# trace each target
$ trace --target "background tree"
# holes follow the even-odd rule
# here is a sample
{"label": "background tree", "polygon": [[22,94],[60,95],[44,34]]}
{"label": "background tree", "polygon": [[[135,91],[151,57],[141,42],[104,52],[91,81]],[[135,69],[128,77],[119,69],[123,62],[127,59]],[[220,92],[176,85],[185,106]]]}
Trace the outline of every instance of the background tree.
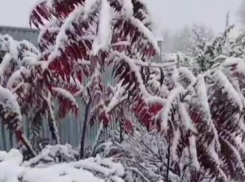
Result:
{"label": "background tree", "polygon": [[241,3],[240,7],[239,8],[238,13],[240,20],[241,24],[245,25],[245,7],[244,9],[245,5],[245,1],[243,0]]}
{"label": "background tree", "polygon": [[198,37],[196,36],[197,32],[201,37],[202,35],[202,39],[208,42],[212,40],[214,36],[214,33],[212,29],[202,24],[194,24],[191,26],[187,26],[189,25],[184,26],[182,29],[176,32],[170,34],[168,30],[163,31],[163,51],[166,53],[174,53],[181,52],[189,55],[192,54],[196,43],[198,42]]}

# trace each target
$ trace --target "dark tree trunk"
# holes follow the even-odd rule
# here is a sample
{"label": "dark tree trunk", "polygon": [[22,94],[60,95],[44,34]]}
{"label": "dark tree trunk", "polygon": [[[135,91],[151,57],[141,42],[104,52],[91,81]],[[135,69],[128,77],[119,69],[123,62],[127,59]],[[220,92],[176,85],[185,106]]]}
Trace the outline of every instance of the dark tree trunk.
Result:
{"label": "dark tree trunk", "polygon": [[87,91],[89,96],[89,100],[87,104],[86,103],[85,112],[83,124],[82,133],[80,145],[80,159],[83,159],[84,157],[84,149],[86,132],[87,128],[87,124],[89,119],[89,115],[92,99],[91,94],[88,88]]}
{"label": "dark tree trunk", "polygon": [[123,126],[121,122],[119,124],[120,132],[119,130],[120,134],[120,141],[122,144],[123,140]]}
{"label": "dark tree trunk", "polygon": [[167,163],[167,169],[166,178],[166,182],[169,182],[169,177],[170,163],[170,145],[168,146],[168,150]]}
{"label": "dark tree trunk", "polygon": [[1,124],[2,125],[1,128],[1,136],[2,144],[4,144],[0,147],[3,147],[0,149],[5,150],[7,149],[6,144],[5,131],[4,125],[2,121]]}
{"label": "dark tree trunk", "polygon": [[60,139],[57,128],[56,122],[53,117],[50,116],[48,120],[49,125],[49,129],[51,133],[52,138],[55,142],[56,144],[60,144]]}
{"label": "dark tree trunk", "polygon": [[17,138],[23,145],[27,150],[28,154],[30,157],[31,158],[36,156],[36,154],[31,145],[26,137],[25,137],[23,132],[18,130],[18,131],[15,132]]}

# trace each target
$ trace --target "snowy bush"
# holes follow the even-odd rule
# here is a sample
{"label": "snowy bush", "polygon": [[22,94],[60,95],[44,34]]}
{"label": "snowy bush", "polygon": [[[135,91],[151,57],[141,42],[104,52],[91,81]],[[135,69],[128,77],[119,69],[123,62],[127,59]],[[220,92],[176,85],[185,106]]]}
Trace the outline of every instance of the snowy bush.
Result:
{"label": "snowy bush", "polygon": [[198,32],[195,32],[197,37],[197,40],[193,47],[195,48],[194,53],[190,58],[194,64],[191,69],[196,69],[197,73],[204,72],[206,71],[216,64],[223,61],[227,58],[232,57],[241,58],[245,58],[244,45],[245,47],[244,40],[245,35],[244,32],[240,33],[234,36],[231,35],[235,25],[230,25],[229,21],[230,19],[229,14],[227,14],[226,21],[226,26],[224,32],[217,36],[211,41],[206,41],[208,40],[203,39],[202,34]]}
{"label": "snowy bush", "polygon": [[[59,77],[64,82],[71,80],[80,87],[72,87],[71,92],[73,96],[83,97],[85,102],[85,110],[84,123],[81,140],[81,146],[80,157],[84,158],[84,136],[88,123],[100,122],[100,128],[107,126],[115,119],[128,126],[127,128],[132,131],[130,123],[124,116],[122,107],[131,107],[133,103],[135,111],[142,102],[147,110],[146,98],[153,98],[146,90],[140,72],[141,67],[146,67],[154,57],[160,51],[156,40],[152,33],[152,23],[146,5],[140,0],[130,0],[126,1],[116,0],[79,0],[65,1],[49,0],[40,3],[34,8],[30,16],[30,23],[40,29],[41,32],[39,37],[38,46],[42,54],[40,67],[43,72],[49,71],[50,76],[55,78]],[[114,69],[110,75],[118,80],[116,87],[108,87],[108,85],[102,82],[102,76],[105,67]],[[149,125],[151,120],[150,115],[143,121]],[[84,81],[86,78],[90,78],[89,82]],[[100,136],[100,129],[97,136]],[[70,109],[67,105],[65,108]]]}
{"label": "snowy bush", "polygon": [[[59,106],[58,111],[58,117],[62,118],[70,111],[76,112],[78,108],[75,98],[72,95],[68,90],[75,87],[75,81],[61,81],[57,76],[56,79],[50,75],[49,71],[43,73],[40,69],[42,53],[30,43],[26,41],[15,41],[9,35],[0,36],[1,51],[3,51],[4,55],[0,65],[0,87],[1,91],[0,100],[1,113],[0,114],[4,124],[15,133],[18,140],[25,149],[27,149],[30,155],[34,157],[35,153],[30,143],[24,135],[23,132],[23,121],[22,119],[25,114],[30,121],[31,134],[34,139],[38,138],[43,119],[47,119],[49,123],[49,127],[54,143],[60,144],[59,140],[58,131],[56,125],[56,121],[57,115],[55,115],[53,104],[58,101]],[[76,83],[76,87],[80,88]]]}
{"label": "snowy bush", "polygon": [[62,163],[73,162],[77,161],[79,157],[79,153],[70,146],[71,145],[65,144],[67,145],[57,145],[51,146],[49,145],[44,148],[35,158],[33,158],[26,162],[23,163],[25,164],[23,165],[32,167],[39,166],[49,166],[55,164]]}
{"label": "snowy bush", "polygon": [[[120,137],[118,132],[114,131],[112,136],[110,140],[106,142],[99,144],[96,148],[96,153],[98,153],[104,157],[112,157],[116,161],[122,163],[125,168],[126,175],[125,180],[126,178],[129,182],[133,181],[144,182],[154,181],[159,182],[162,180],[165,181],[166,177],[167,162],[167,155],[168,149],[168,145],[166,141],[157,131],[149,133],[145,127],[139,127],[132,137],[132,135],[123,135],[124,139],[123,141],[120,141]],[[173,173],[178,172],[176,171],[172,171]]]}
{"label": "snowy bush", "polygon": [[[127,116],[134,130],[133,137],[126,138],[119,135],[112,143],[103,144],[106,156],[112,156],[121,161],[125,166],[125,168],[135,166],[146,177],[151,174],[152,166],[159,171],[164,170],[163,167],[153,166],[161,162],[153,157],[162,159],[160,154],[155,149],[163,151],[163,157],[165,161],[169,160],[169,173],[158,173],[154,171],[153,175],[160,175],[160,179],[169,179],[179,181],[182,177],[183,171],[187,171],[183,177],[188,181],[206,181],[210,180],[221,181],[243,181],[245,172],[244,169],[244,123],[244,89],[245,63],[243,59],[230,57],[226,59],[210,69],[206,72],[195,77],[187,68],[178,68],[173,65],[172,69],[164,70],[165,75],[161,82],[164,86],[157,84],[153,84],[158,91],[153,93],[165,99],[162,107],[154,104],[154,108],[141,112],[141,116],[133,114],[135,118],[131,118],[127,112]],[[151,114],[149,118],[155,118],[155,124],[143,130],[139,133],[136,125],[132,121],[136,120],[140,123],[144,123],[144,119],[148,117],[149,110]],[[158,76],[147,79],[153,83],[152,80],[158,81]],[[153,71],[155,75],[160,75],[153,70],[147,72],[149,73]],[[126,163],[127,159],[132,160],[130,164]],[[152,180],[153,176],[149,176],[148,180]],[[154,132],[156,127],[159,132]],[[152,83],[148,86],[152,89]],[[121,138],[125,139],[121,144]]]}
{"label": "snowy bush", "polygon": [[22,154],[17,150],[13,149],[8,153],[0,151],[0,181],[9,182],[37,182],[64,181],[71,182],[75,181],[82,182],[125,182],[122,178],[124,174],[124,169],[121,164],[112,162],[111,159],[103,159],[99,157],[93,158],[89,158],[85,160],[76,161],[72,162],[72,161],[67,162],[63,161],[51,163],[44,163],[47,164],[42,166],[40,162],[39,165],[33,165],[33,161],[42,161],[40,160],[52,161],[52,155],[57,152],[56,148],[59,147],[59,151],[67,156],[74,154],[68,152],[72,150],[70,150],[69,146],[57,146],[57,147],[47,148],[38,156],[30,161],[22,162],[23,158]]}

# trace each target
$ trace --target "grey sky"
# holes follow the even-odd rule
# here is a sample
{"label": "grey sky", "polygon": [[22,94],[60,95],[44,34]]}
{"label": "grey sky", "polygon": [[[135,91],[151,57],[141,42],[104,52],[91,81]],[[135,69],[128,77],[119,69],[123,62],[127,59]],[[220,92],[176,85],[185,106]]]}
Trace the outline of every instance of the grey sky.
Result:
{"label": "grey sky", "polygon": [[231,15],[231,22],[237,22],[237,11],[242,1],[243,0],[146,0],[152,13],[154,18],[162,27],[166,27],[170,29],[170,30],[174,30],[178,29],[182,27],[186,24],[201,23],[205,24],[215,30],[215,32],[219,32],[224,29],[225,23],[226,14],[230,11]]}
{"label": "grey sky", "polygon": [[[171,30],[176,30],[184,26],[185,24],[202,23],[212,28],[217,32],[222,31],[224,27],[225,21],[225,17],[228,11],[231,11],[231,15],[233,22],[236,18],[236,13],[242,0],[144,0],[148,4],[154,20],[158,23],[161,28],[167,27]],[[0,0],[0,25],[2,25],[28,27],[28,18],[30,10],[33,5],[38,0]]]}

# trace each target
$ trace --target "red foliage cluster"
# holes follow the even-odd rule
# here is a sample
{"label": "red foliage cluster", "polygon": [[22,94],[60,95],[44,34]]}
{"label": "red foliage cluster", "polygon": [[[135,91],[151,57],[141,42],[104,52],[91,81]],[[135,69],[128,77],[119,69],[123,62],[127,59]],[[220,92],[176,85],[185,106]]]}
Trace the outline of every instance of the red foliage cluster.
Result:
{"label": "red foliage cluster", "polygon": [[[99,12],[99,7],[94,8],[94,10],[89,13],[86,19],[82,17],[77,17],[71,22],[69,26],[64,27],[67,17],[74,11],[76,7],[84,5],[84,0],[79,0],[66,1],[62,0],[54,0],[51,7],[45,2],[37,6],[33,11],[30,18],[30,23],[39,28],[44,25],[39,44],[39,48],[45,53],[43,59],[47,60],[51,58],[53,52],[49,50],[52,46],[59,52],[54,58],[49,66],[50,73],[59,77],[66,82],[73,78],[77,78],[82,84],[82,75],[88,76],[92,76],[98,63],[102,68],[113,62],[115,75],[119,81],[123,79],[123,86],[127,85],[126,89],[129,93],[130,104],[134,103],[135,110],[135,114],[139,116],[148,127],[154,122],[153,115],[159,108],[152,107],[148,106],[141,97],[138,80],[133,70],[131,70],[129,64],[125,61],[114,62],[114,57],[111,61],[111,54],[114,51],[123,52],[130,57],[135,57],[141,60],[146,60],[155,56],[156,51],[151,43],[139,29],[131,22],[130,18],[123,16],[123,8],[122,2],[115,0],[108,0],[111,7],[120,15],[117,19],[113,20],[112,29],[112,36],[110,44],[115,46],[108,50],[98,51],[100,52],[96,55],[91,54],[93,41],[92,39],[85,39],[84,36],[91,35],[96,36],[98,30]],[[101,101],[105,101],[103,89],[99,89],[94,96],[92,93],[93,103],[93,108],[91,118],[91,123],[93,123],[95,118],[99,119],[101,121],[107,126],[110,122],[111,118],[110,113],[105,113],[106,102]],[[148,19],[148,13],[145,5],[139,0],[132,0],[133,10],[133,17],[140,21],[149,29],[151,28],[151,24]],[[68,38],[63,40],[62,46],[56,42],[61,30],[62,30]],[[126,41],[129,45],[117,45],[117,42]],[[97,90],[95,85],[99,83],[91,84],[91,90]],[[85,65],[80,62],[84,60],[89,61],[89,65]],[[50,21],[50,25],[44,26],[45,21]],[[143,109],[144,115],[140,114]],[[52,24],[50,18],[52,15]],[[141,107],[140,110],[136,107]]]}
{"label": "red foliage cluster", "polygon": [[163,107],[163,106],[159,104],[155,104],[149,105],[146,103],[145,102],[142,98],[138,98],[136,102],[134,103],[133,110],[138,118],[138,120],[142,122],[147,128],[149,130],[154,129],[156,127],[157,121],[157,117],[156,117],[158,113]]}

